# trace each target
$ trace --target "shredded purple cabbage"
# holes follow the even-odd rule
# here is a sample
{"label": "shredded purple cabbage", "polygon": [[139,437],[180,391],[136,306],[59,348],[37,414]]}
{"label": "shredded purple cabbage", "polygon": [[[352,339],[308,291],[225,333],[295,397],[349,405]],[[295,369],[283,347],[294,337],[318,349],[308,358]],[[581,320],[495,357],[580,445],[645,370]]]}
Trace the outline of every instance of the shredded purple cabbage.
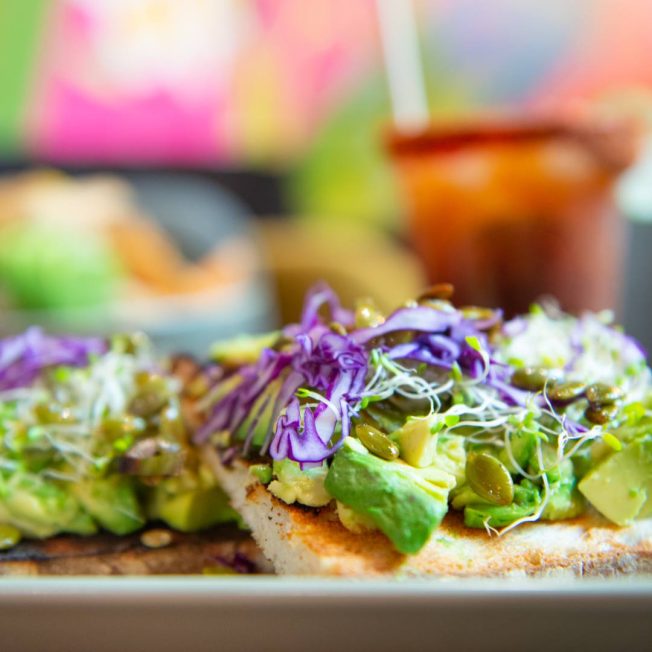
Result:
{"label": "shredded purple cabbage", "polygon": [[21,334],[0,339],[0,390],[6,390],[29,386],[37,379],[42,370],[50,367],[63,366],[84,366],[88,364],[90,355],[100,355],[108,349],[105,339],[93,337],[62,336],[48,335],[37,327],[32,327]]}
{"label": "shredded purple cabbage", "polygon": [[[396,311],[378,326],[353,330],[354,315],[341,307],[335,293],[325,285],[319,285],[308,294],[300,323],[286,327],[282,334],[288,342],[281,350],[265,349],[257,363],[240,369],[240,383],[213,406],[211,416],[195,437],[196,443],[203,443],[215,432],[225,430],[233,433],[246,421],[248,428],[244,435],[243,455],[250,450],[254,430],[273,399],[264,392],[271,382],[281,379],[280,389],[274,399],[269,430],[260,452],[276,459],[289,459],[304,464],[320,463],[334,454],[349,434],[351,420],[363,396],[370,370],[368,350],[377,347],[390,358],[416,361],[449,370],[456,364],[473,379],[481,376],[511,403],[524,403],[526,396],[508,385],[510,370],[491,358],[488,365],[481,353],[468,344],[467,338],[472,336],[488,351],[489,344],[484,330],[501,321],[500,311],[481,321],[466,318],[458,311],[445,312],[428,306],[405,307]],[[390,346],[391,334],[410,332],[411,341]],[[336,322],[351,329],[346,335],[335,332],[328,324]],[[325,309],[328,315],[319,314]]]}
{"label": "shredded purple cabbage", "polygon": [[[268,450],[274,459],[289,458],[301,463],[319,463],[333,454],[348,435],[352,406],[360,401],[368,369],[368,357],[365,349],[348,336],[334,332],[319,314],[323,307],[328,308],[330,319],[348,327],[353,323],[353,314],[341,307],[335,294],[326,285],[319,285],[309,292],[300,324],[288,326],[282,334],[291,342],[280,351],[266,349],[257,363],[241,369],[241,381],[237,387],[225,396],[213,407],[212,418],[196,433],[195,442],[204,442],[214,432],[225,429],[233,433],[253,411],[249,429],[245,436],[245,454],[248,449],[255,425],[268,406],[264,399],[260,402],[261,395],[270,382],[282,377],[282,383],[272,411],[273,439],[265,443],[262,451]],[[302,387],[309,388],[325,400],[315,407],[305,406],[301,409],[296,393]],[[336,434],[339,425],[342,430]]]}
{"label": "shredded purple cabbage", "polygon": [[[524,405],[530,394],[511,386],[509,382],[513,371],[510,367],[490,357],[488,361],[488,370],[481,353],[468,344],[467,338],[475,338],[484,351],[491,353],[492,349],[485,331],[500,322],[502,315],[500,311],[494,311],[493,316],[487,319],[477,320],[464,318],[460,312],[444,313],[424,307],[410,309],[410,317],[418,318],[411,322],[419,327],[412,326],[412,330],[420,330],[424,325],[426,333],[419,334],[410,342],[399,344],[387,350],[387,355],[392,359],[406,359],[445,369],[451,369],[455,363],[461,370],[471,378],[477,378],[485,374],[484,383],[496,390],[501,398],[511,405]],[[390,322],[399,323],[402,327],[406,325],[405,310],[401,311],[401,320],[392,321],[397,312],[387,320],[383,326]]]}
{"label": "shredded purple cabbage", "polygon": [[459,312],[444,312],[424,306],[411,307],[398,309],[380,325],[359,330],[351,334],[351,338],[356,342],[363,343],[397,331],[412,331],[432,333],[438,333],[443,332],[447,329],[460,324],[462,317]]}

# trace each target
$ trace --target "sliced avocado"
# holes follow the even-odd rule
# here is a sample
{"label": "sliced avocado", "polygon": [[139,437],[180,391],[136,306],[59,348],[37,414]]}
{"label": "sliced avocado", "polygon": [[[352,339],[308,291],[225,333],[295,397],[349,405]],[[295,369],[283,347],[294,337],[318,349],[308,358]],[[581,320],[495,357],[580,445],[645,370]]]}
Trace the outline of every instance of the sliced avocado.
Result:
{"label": "sliced avocado", "polygon": [[103,528],[119,535],[124,535],[136,531],[144,525],[145,521],[134,487],[133,481],[129,478],[117,475],[112,475],[105,478],[90,480],[75,485],[75,494],[87,512],[98,521]]}
{"label": "sliced avocado", "polygon": [[487,526],[496,527],[502,527],[507,526],[519,519],[533,514],[540,502],[539,493],[535,487],[526,485],[525,481],[520,485],[514,485],[514,501],[509,505],[504,506],[485,503],[469,504],[464,508],[464,522],[467,527],[478,528],[483,528]]}
{"label": "sliced avocado", "polygon": [[158,486],[150,505],[149,514],[150,518],[164,520],[170,527],[183,532],[191,532],[205,529],[217,524],[237,519],[237,513],[230,507],[227,495],[218,487],[204,488],[185,492],[177,495],[169,494],[163,490],[158,491]]}
{"label": "sliced avocado", "polygon": [[211,348],[211,355],[214,360],[219,363],[226,366],[237,367],[256,362],[259,358],[263,350],[272,346],[276,343],[280,335],[279,330],[274,332],[256,335],[240,335],[230,339],[219,341],[213,344]]}
{"label": "sliced avocado", "polygon": [[591,504],[608,519],[619,525],[627,525],[637,518],[642,518],[652,515],[652,437],[646,437],[629,444],[600,463],[583,478],[578,488]]}
{"label": "sliced avocado", "polygon": [[391,540],[398,551],[405,554],[416,553],[426,544],[434,530],[438,527],[447,511],[448,489],[428,482],[421,477],[409,465],[385,461],[351,445],[348,439],[344,446],[335,454],[327,476],[325,486],[330,495],[364,517],[369,517],[378,528]]}
{"label": "sliced avocado", "polygon": [[423,468],[431,465],[435,456],[437,447],[437,433],[433,434],[432,430],[438,423],[438,416],[434,414],[427,417],[410,419],[398,430],[392,433],[392,438],[399,446],[401,458],[414,467]]}

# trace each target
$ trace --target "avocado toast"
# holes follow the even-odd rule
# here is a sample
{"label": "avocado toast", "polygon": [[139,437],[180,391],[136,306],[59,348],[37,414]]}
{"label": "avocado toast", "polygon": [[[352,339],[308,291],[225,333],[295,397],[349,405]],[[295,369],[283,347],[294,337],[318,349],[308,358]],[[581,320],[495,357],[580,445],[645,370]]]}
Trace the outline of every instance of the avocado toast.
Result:
{"label": "avocado toast", "polygon": [[[189,441],[185,407],[204,380],[204,371],[188,359],[180,356],[169,362],[158,360],[144,335],[105,338],[51,336],[34,327],[25,333],[0,340],[0,574],[56,574],[200,572],[202,568],[255,552],[253,544],[235,526],[236,515],[209,470],[203,465]],[[210,533],[196,533],[213,527]]]}
{"label": "avocado toast", "polygon": [[638,344],[611,325],[609,314],[568,317],[553,306],[533,306],[531,313],[505,323],[499,311],[474,307],[454,308],[448,287],[438,286],[386,316],[369,301],[361,301],[354,312],[344,310],[328,287],[318,286],[308,295],[301,320],[265,342],[251,340],[248,355],[243,357],[243,339],[235,346],[221,345],[216,352],[225,374],[197,406],[204,424],[195,433],[195,440],[276,571],[287,574],[476,576],[639,573],[652,571],[652,384],[650,371]]}

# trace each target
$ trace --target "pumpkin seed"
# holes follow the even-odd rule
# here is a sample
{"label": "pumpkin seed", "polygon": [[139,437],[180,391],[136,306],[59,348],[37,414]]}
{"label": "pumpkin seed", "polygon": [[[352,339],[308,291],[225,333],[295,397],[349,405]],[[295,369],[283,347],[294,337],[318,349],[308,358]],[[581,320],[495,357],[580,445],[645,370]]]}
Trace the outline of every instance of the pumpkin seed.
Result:
{"label": "pumpkin seed", "polygon": [[357,300],[355,314],[355,326],[358,328],[364,328],[378,326],[384,322],[384,317],[373,300],[369,298]]}
{"label": "pumpkin seed", "polygon": [[624,392],[618,387],[614,385],[608,385],[604,383],[597,383],[588,387],[586,391],[586,397],[591,405],[596,406],[606,405],[615,403],[621,400],[624,396]]}
{"label": "pumpkin seed", "polygon": [[584,414],[587,420],[598,425],[603,425],[614,419],[617,415],[619,410],[618,406],[612,403],[613,404],[595,405],[591,404],[586,410]]}
{"label": "pumpkin seed", "polygon": [[393,460],[398,458],[399,454],[399,447],[378,429],[366,423],[356,425],[355,429],[356,435],[362,444],[373,454],[386,460]]}
{"label": "pumpkin seed", "polygon": [[459,309],[465,319],[474,320],[482,321],[492,319],[495,315],[495,311],[492,309],[474,306],[466,306]]}
{"label": "pumpkin seed", "polygon": [[153,548],[153,549],[166,547],[172,543],[172,534],[169,530],[163,529],[153,529],[145,532],[141,535],[140,540],[143,545],[149,548]]}
{"label": "pumpkin seed", "polygon": [[419,296],[417,300],[419,303],[430,300],[440,300],[447,301],[454,295],[454,286],[449,283],[438,283],[429,287],[423,292]]}
{"label": "pumpkin seed", "polygon": [[561,374],[560,370],[541,367],[523,367],[514,372],[511,379],[511,384],[518,388],[533,392],[542,390],[547,383],[555,382],[561,379]]}
{"label": "pumpkin seed", "polygon": [[184,391],[185,395],[191,398],[198,399],[204,396],[210,390],[210,384],[209,380],[205,374],[200,372],[185,386]]}
{"label": "pumpkin seed", "polygon": [[102,422],[102,433],[111,441],[130,435],[137,435],[143,433],[146,427],[146,423],[140,418],[130,415],[125,415],[121,417],[106,417]]}
{"label": "pumpkin seed", "polygon": [[177,441],[184,441],[186,434],[186,429],[184,421],[179,409],[177,405],[167,405],[162,411],[160,415],[160,429],[162,434]]}
{"label": "pumpkin seed", "polygon": [[483,499],[493,504],[502,505],[508,505],[512,503],[514,496],[514,487],[512,478],[507,468],[496,458],[486,453],[469,454],[466,465],[466,478],[471,489]]}
{"label": "pumpkin seed", "polygon": [[163,378],[159,376],[146,372],[142,372],[142,376],[137,377],[136,381],[140,388],[132,399],[129,405],[129,411],[133,414],[140,417],[147,418],[158,414],[168,401],[168,389]]}
{"label": "pumpkin seed", "polygon": [[554,403],[569,403],[578,399],[583,395],[586,389],[586,385],[584,383],[576,382],[568,382],[566,383],[561,383],[554,386],[547,391],[548,398]]}
{"label": "pumpkin seed", "polygon": [[73,423],[75,419],[74,415],[69,407],[53,402],[48,403],[40,403],[35,406],[34,412],[40,424],[60,424]]}
{"label": "pumpkin seed", "polygon": [[451,302],[445,300],[435,299],[425,299],[419,301],[419,305],[423,306],[437,310],[441,312],[450,313],[455,313],[456,309]]}

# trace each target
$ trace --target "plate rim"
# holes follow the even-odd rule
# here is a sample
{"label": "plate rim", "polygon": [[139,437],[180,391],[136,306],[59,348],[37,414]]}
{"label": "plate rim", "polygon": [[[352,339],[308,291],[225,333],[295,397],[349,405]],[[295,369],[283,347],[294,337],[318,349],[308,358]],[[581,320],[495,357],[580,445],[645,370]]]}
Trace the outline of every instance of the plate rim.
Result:
{"label": "plate rim", "polygon": [[160,577],[133,576],[129,577],[6,577],[0,579],[0,606],[37,603],[76,604],[125,604],[152,605],[178,604],[180,599],[186,604],[203,604],[245,602],[250,606],[285,603],[318,604],[337,602],[343,599],[359,604],[398,599],[412,603],[445,602],[452,606],[458,603],[481,602],[498,600],[513,603],[519,601],[554,603],[560,600],[588,602],[597,605],[604,601],[643,601],[652,605],[652,576],[617,578],[580,578],[576,579],[534,578],[480,579],[455,578],[437,579],[359,579],[267,576],[261,577],[164,576]]}

